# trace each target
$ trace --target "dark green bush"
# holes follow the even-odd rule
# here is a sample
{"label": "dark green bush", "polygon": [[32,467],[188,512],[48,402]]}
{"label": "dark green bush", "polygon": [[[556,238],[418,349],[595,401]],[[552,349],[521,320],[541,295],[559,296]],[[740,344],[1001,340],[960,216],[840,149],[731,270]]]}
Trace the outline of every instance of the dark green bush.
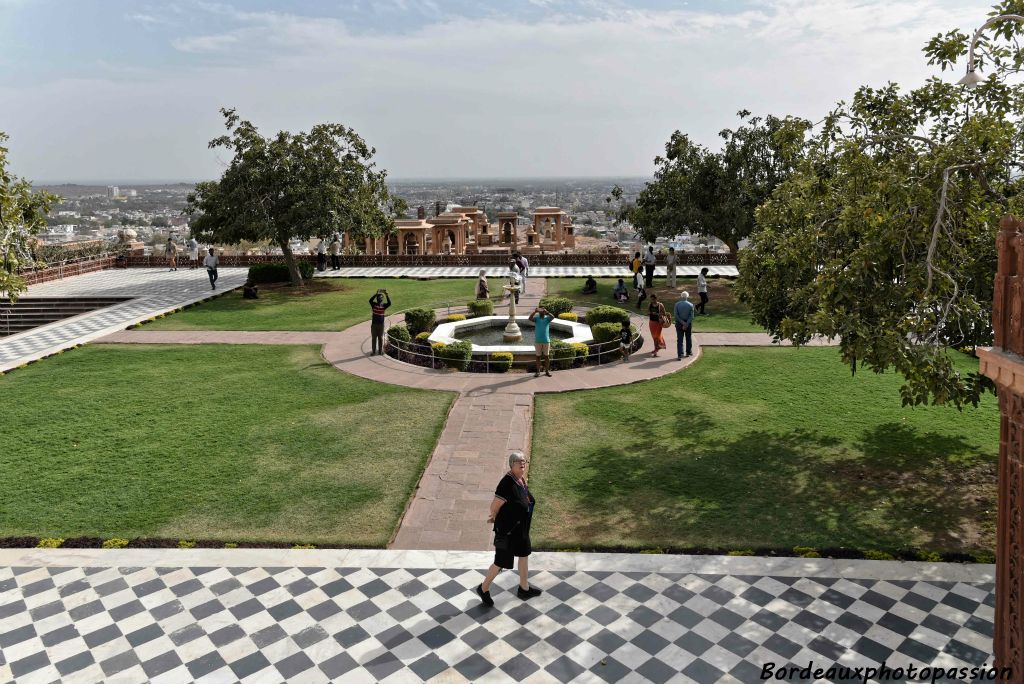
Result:
{"label": "dark green bush", "polygon": [[470,360],[472,352],[472,343],[466,340],[448,344],[436,349],[436,357],[444,362],[447,367],[461,370],[465,370]]}
{"label": "dark green bush", "polygon": [[497,352],[491,354],[489,358],[489,370],[492,372],[504,373],[511,369],[513,361],[513,354],[508,352]]}
{"label": "dark green bush", "polygon": [[489,316],[494,314],[494,305],[492,301],[488,299],[479,299],[467,302],[467,308],[472,316]]}
{"label": "dark green bush", "polygon": [[[290,282],[290,277],[286,263],[282,261],[275,261],[266,263],[254,264],[249,268],[248,275],[249,280],[259,284],[269,283]],[[313,277],[314,268],[313,264],[305,261],[298,261],[297,265],[302,279],[309,279]]]}
{"label": "dark green bush", "polygon": [[409,331],[405,325],[393,325],[387,331],[387,335],[393,340],[407,343],[411,341],[412,337]]}
{"label": "dark green bush", "polygon": [[573,303],[570,299],[553,295],[542,298],[539,303],[539,306],[544,308],[554,316],[557,317],[561,314],[571,312],[573,308]]}
{"label": "dark green bush", "polygon": [[587,312],[586,321],[592,328],[596,325],[603,323],[615,323],[620,326],[624,322],[628,322],[630,317],[629,312],[621,308],[609,305],[600,305]]}
{"label": "dark green bush", "polygon": [[572,367],[576,355],[576,351],[573,346],[562,341],[554,340],[551,344],[551,357],[552,365],[556,368],[562,370],[568,369]]}
{"label": "dark green bush", "polygon": [[616,322],[604,322],[594,325],[590,325],[595,342],[600,343],[610,342],[618,339],[621,329],[621,324]]}
{"label": "dark green bush", "polygon": [[411,335],[415,336],[422,332],[428,332],[433,329],[435,321],[435,313],[432,309],[420,308],[406,310],[405,317],[405,323],[408,328]]}

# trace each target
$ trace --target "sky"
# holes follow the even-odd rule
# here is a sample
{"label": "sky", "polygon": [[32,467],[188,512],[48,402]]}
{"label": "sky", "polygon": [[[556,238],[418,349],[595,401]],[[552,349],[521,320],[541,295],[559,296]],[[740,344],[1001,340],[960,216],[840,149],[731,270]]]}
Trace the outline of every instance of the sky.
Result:
{"label": "sky", "polygon": [[736,125],[738,110],[818,119],[862,85],[880,86],[891,80],[911,89],[933,75],[956,81],[960,76],[929,66],[921,50],[932,35],[956,28],[970,33],[985,20],[990,4],[973,0],[575,0],[336,0],[216,2],[201,0],[0,0],[0,131],[8,133],[10,171],[37,182],[191,180],[218,178],[226,164],[225,152],[208,150],[207,141],[223,133],[221,107],[232,107],[268,135],[282,129],[298,131],[326,121],[353,127],[377,152],[375,159],[391,178],[641,177],[653,174],[654,161],[675,129],[716,148],[720,129]]}

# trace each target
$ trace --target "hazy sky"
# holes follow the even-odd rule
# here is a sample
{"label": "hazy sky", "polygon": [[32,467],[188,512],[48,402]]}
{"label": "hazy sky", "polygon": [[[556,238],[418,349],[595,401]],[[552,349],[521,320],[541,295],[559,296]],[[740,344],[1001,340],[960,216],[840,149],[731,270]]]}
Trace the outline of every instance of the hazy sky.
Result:
{"label": "hazy sky", "polygon": [[223,131],[219,107],[234,107],[268,134],[280,129],[305,130],[317,122],[332,121],[354,127],[378,151],[377,160],[393,177],[646,176],[674,129],[717,147],[717,131],[734,123],[738,109],[816,119],[862,84],[882,85],[890,79],[910,88],[935,74],[954,81],[961,76],[929,67],[920,49],[931,35],[954,28],[972,31],[985,20],[990,3],[973,0],[715,0],[668,1],[544,0],[485,2],[477,0],[372,0],[252,2],[85,0],[0,0],[0,130],[9,133],[12,171],[37,181],[111,179],[194,179],[218,177],[225,161],[205,145]]}

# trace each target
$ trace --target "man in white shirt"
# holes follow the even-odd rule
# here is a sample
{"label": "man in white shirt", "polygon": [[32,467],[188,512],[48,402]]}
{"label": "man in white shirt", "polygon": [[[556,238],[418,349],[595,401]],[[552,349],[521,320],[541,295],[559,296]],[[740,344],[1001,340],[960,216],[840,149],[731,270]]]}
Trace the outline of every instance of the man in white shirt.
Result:
{"label": "man in white shirt", "polygon": [[527,258],[522,254],[517,252],[515,255],[514,260],[519,271],[521,282],[522,293],[526,294],[526,287],[529,265]]}
{"label": "man in white shirt", "polygon": [[215,255],[215,251],[213,247],[209,247],[208,254],[204,259],[204,265],[207,270],[212,289],[216,289],[216,282],[218,278],[218,274],[219,258]]}
{"label": "man in white shirt", "polygon": [[514,290],[510,290],[510,296],[514,296],[517,305],[519,302],[519,298],[523,280],[514,262],[510,263],[508,278],[508,285]]}
{"label": "man in white shirt", "polygon": [[190,270],[198,268],[198,258],[199,246],[197,241],[193,235],[189,240],[188,243],[190,262]]}
{"label": "man in white shirt", "polygon": [[648,246],[647,251],[644,256],[645,278],[645,288],[653,288],[653,281],[656,262],[656,257],[653,246]]}

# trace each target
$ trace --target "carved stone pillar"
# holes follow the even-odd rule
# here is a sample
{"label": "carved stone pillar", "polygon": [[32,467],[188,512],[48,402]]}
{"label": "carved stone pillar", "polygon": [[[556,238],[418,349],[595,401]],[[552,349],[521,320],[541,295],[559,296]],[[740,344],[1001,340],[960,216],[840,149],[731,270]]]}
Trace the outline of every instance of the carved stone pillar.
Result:
{"label": "carved stone pillar", "polygon": [[1016,676],[1024,672],[1024,535],[1024,332],[1021,327],[1024,316],[1024,234],[1024,222],[1006,216],[1001,222],[997,239],[998,267],[994,287],[993,324],[996,345],[990,350],[979,350],[980,371],[997,383],[1001,416],[1000,437],[997,543],[996,605],[994,647],[997,667],[1011,667]]}

